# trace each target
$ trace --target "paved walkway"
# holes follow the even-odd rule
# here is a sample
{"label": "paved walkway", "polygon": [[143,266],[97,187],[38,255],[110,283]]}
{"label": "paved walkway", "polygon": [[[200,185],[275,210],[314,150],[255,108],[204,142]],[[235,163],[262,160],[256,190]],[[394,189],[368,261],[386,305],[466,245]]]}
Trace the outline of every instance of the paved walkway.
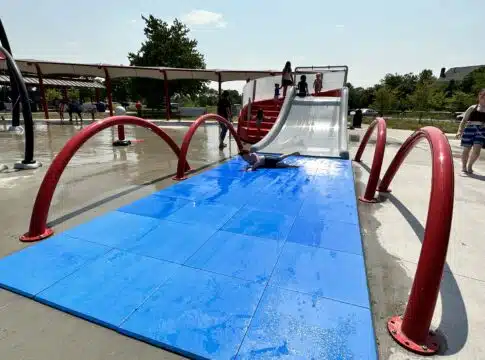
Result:
{"label": "paved walkway", "polygon": [[[431,158],[427,143],[423,141],[411,152],[391,185],[393,192],[387,201],[379,204],[359,204],[359,212],[363,236],[374,317],[381,359],[419,359],[395,344],[387,333],[386,320],[391,315],[401,314],[404,310],[419,256],[428,207],[431,178]],[[485,275],[482,264],[485,257],[485,244],[482,233],[485,209],[485,176],[485,164],[482,159],[475,165],[478,178],[460,177],[460,149],[458,140],[450,139],[455,164],[455,199],[453,225],[444,277],[433,323],[447,339],[441,358],[475,360],[485,359],[485,346],[482,340],[485,330],[485,319],[481,308],[485,300]],[[400,145],[412,132],[389,129],[385,159],[384,172]],[[371,164],[374,149],[372,145],[364,153],[363,166],[354,163],[354,172],[357,178],[357,191],[363,195],[368,176],[366,168]]]}

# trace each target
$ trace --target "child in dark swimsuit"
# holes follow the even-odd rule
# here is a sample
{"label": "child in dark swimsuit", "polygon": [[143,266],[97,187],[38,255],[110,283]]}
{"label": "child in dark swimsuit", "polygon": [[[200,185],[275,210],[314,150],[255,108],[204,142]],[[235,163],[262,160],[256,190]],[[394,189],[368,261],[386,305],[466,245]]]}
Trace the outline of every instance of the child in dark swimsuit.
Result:
{"label": "child in dark swimsuit", "polygon": [[241,150],[240,155],[249,165],[246,171],[253,171],[259,168],[277,168],[283,160],[290,156],[297,156],[301,153],[296,152],[289,154],[283,155],[276,157],[271,157],[257,154],[253,152],[246,150]]}
{"label": "child in dark swimsuit", "polygon": [[301,97],[304,97],[308,95],[308,85],[306,81],[306,75],[301,75],[300,80],[300,81],[298,84],[298,93],[297,95]]}

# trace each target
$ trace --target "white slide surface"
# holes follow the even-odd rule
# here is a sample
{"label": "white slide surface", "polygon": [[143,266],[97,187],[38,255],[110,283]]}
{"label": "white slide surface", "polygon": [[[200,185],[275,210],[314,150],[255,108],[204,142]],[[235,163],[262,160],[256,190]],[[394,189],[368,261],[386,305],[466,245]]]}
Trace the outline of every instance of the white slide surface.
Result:
{"label": "white slide surface", "polygon": [[348,144],[347,117],[348,107],[348,89],[343,87],[341,97],[299,97],[295,96],[295,88],[291,89],[283,105],[277,120],[268,134],[259,142],[251,147],[251,151],[274,154],[285,154],[297,152],[304,156],[328,157],[349,159]]}

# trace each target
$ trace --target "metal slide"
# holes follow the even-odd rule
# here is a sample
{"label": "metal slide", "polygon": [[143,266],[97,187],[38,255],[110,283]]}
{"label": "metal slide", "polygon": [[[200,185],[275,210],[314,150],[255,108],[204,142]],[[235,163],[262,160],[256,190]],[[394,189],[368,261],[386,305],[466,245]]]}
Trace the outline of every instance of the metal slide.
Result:
{"label": "metal slide", "polygon": [[280,154],[286,154],[298,151],[303,156],[329,157],[349,159],[347,122],[348,102],[348,88],[344,87],[341,93],[342,97],[317,97],[309,96],[302,98],[295,96],[295,88],[291,89],[283,105],[277,120],[268,134],[259,142],[251,147],[251,151]]}

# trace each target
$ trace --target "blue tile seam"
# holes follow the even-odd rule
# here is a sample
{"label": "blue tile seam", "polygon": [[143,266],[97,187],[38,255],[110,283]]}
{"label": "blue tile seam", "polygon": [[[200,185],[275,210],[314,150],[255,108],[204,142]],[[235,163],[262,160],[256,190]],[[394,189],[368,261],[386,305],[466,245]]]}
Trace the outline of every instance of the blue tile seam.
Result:
{"label": "blue tile seam", "polygon": [[242,338],[234,358],[238,356],[242,346],[250,329],[255,315],[259,308],[269,285],[272,277],[280,259],[285,247],[287,240],[288,235],[293,229],[296,219],[296,215],[293,219],[293,222],[288,233],[285,238],[278,255],[275,263],[267,280],[263,291],[262,292],[257,304],[252,315],[245,332]]}
{"label": "blue tile seam", "polygon": [[[264,289],[261,294],[258,303],[253,312],[251,316],[251,319],[247,327],[243,337],[240,343],[237,351],[235,356],[237,356],[246,336],[246,335],[250,328],[252,321],[257,310],[265,293],[277,264],[280,257],[284,249],[284,246],[286,243],[287,234],[279,252],[277,259],[267,280]],[[147,302],[150,297],[147,297],[140,305],[121,322],[118,328],[121,329],[122,325],[145,303]],[[221,226],[217,230],[210,238],[203,243],[206,244],[209,240],[211,238],[230,221],[236,216],[237,212],[236,212]],[[229,277],[236,278],[238,277],[225,275],[209,271],[204,269],[194,268],[201,271],[203,271]],[[291,231],[293,227],[296,220],[296,216],[292,216],[293,220],[289,231]],[[195,252],[185,261],[187,262],[190,258],[194,256],[196,252]],[[185,266],[189,268],[193,268],[184,264],[181,266]],[[242,205],[238,211],[246,205]],[[156,288],[158,290],[162,285]],[[240,279],[246,281],[246,279]]]}
{"label": "blue tile seam", "polygon": [[[106,251],[84,262],[79,266],[69,273],[57,280],[53,283],[48,286],[47,287],[40,290],[36,293],[32,295],[28,296],[28,297],[37,301],[38,301],[37,296],[39,294],[44,291],[48,289],[65,279],[71,276],[82,269],[83,268],[94,262],[98,259],[113,251],[114,249],[108,246],[96,243],[95,242],[96,245],[101,246],[106,248]],[[13,290],[14,292],[19,293],[22,291]],[[85,240],[81,239],[77,239],[83,242],[85,242]],[[0,284],[0,287],[3,287],[3,284]],[[21,250],[15,252],[19,252],[23,250],[22,248]]]}
{"label": "blue tile seam", "polygon": [[[261,301],[269,285],[271,279],[279,261],[282,253],[287,242],[288,234],[293,229],[296,219],[298,215],[294,216],[290,216],[293,218],[291,226],[289,231],[285,238],[278,255],[277,260],[274,265],[270,275],[267,281],[264,289],[259,300],[246,331],[240,346],[241,346],[248,331],[249,331],[254,315],[259,307]],[[186,265],[185,264],[189,259],[193,257],[196,252],[203,246],[221,229],[230,221],[236,216],[236,213],[229,218],[222,225],[218,227],[214,234],[209,237],[189,258],[185,260],[184,264],[182,264],[170,261],[164,260],[163,261],[174,263],[183,266],[196,269],[210,273],[217,274],[221,276],[230,277],[242,280],[249,281],[245,279],[241,279],[236,276],[231,276],[222,274],[215,272]],[[103,254],[84,263],[72,272],[55,282],[45,289],[41,290],[43,291],[54,285],[58,282],[70,276],[81,269],[82,267],[87,266],[90,262],[94,261],[99,257],[103,256],[108,253],[114,249],[119,249],[116,247],[109,247],[105,246],[107,247],[107,251]],[[168,279],[158,285],[156,289],[152,291],[136,309],[124,319],[120,325],[125,321],[151,297]],[[91,321],[95,320],[98,324],[102,324],[107,327],[112,328],[112,326],[107,326],[102,321],[88,318],[87,320]],[[237,206],[233,206],[234,208],[241,209],[245,207],[252,208],[246,204],[246,205]],[[334,299],[319,296],[317,297],[329,299],[329,300],[334,301],[341,302],[347,304],[348,303]],[[363,240],[362,235],[359,228],[359,234],[361,237],[361,245],[363,248]],[[54,306],[64,311],[66,311],[61,305]],[[141,235],[144,236],[146,235],[154,229],[151,229]],[[88,240],[82,239],[78,239],[80,240],[92,243],[99,244]],[[335,250],[326,248],[329,250],[340,252],[345,252],[347,251]],[[356,225],[360,226],[360,219],[361,218],[357,217],[358,224]],[[80,314],[82,318],[90,317],[86,315]],[[77,312],[70,310],[69,313],[77,314]],[[254,237],[264,239],[268,239],[263,237],[254,236]],[[160,194],[160,195],[172,198],[175,198],[172,196],[168,196]],[[165,220],[170,222],[179,223],[178,222],[170,220]],[[368,288],[369,302],[370,305],[370,299],[369,288]],[[123,248],[118,250],[129,252]],[[48,305],[52,306],[48,301],[44,301]],[[150,256],[140,255],[148,258],[152,258]],[[366,276],[366,282],[367,288],[368,286],[368,281]],[[353,304],[348,304],[350,305],[361,307],[361,306]],[[298,291],[287,289],[289,291],[298,292]],[[355,182],[353,182],[354,188],[353,190],[355,191]],[[278,286],[279,288],[286,289],[284,287]],[[181,348],[176,351],[180,353]],[[353,172],[352,171],[351,175],[353,179]],[[355,202],[353,206],[357,206]],[[312,246],[310,245],[302,245],[305,246]],[[41,299],[35,299],[38,301]],[[153,258],[159,260],[161,259]],[[116,330],[119,332],[119,329]],[[124,213],[126,212],[120,211]],[[365,262],[365,256],[364,259]]]}

